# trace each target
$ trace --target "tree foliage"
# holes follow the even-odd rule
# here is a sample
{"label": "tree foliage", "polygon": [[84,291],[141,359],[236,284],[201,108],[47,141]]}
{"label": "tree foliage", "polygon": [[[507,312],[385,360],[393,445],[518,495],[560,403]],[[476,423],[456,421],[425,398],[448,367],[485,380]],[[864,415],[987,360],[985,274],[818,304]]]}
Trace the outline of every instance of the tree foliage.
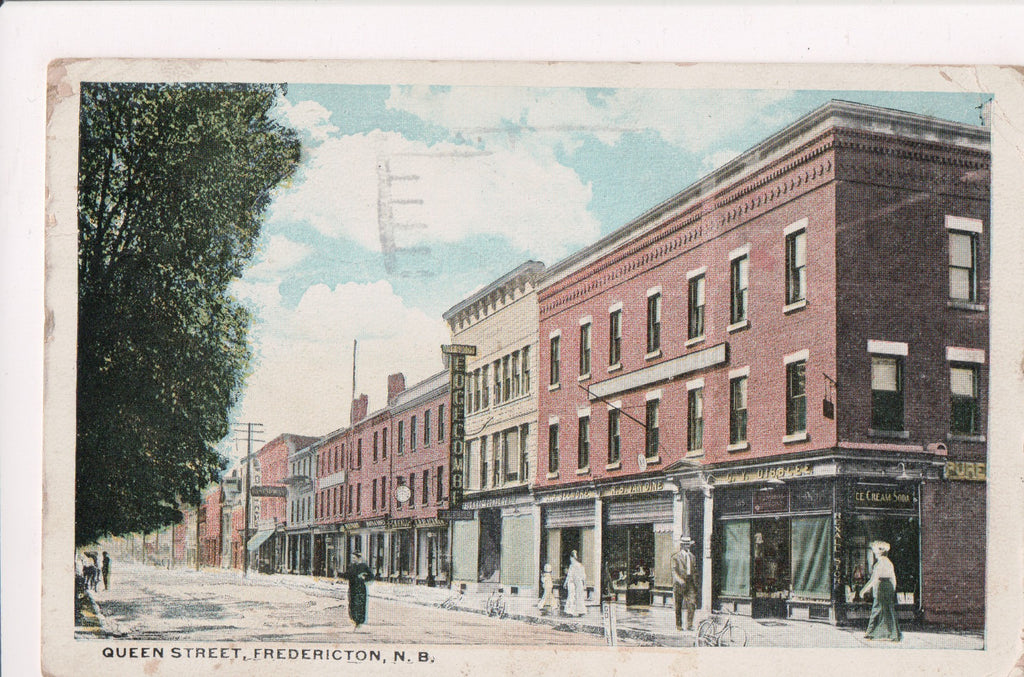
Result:
{"label": "tree foliage", "polygon": [[279,85],[90,83],[82,84],[78,186],[79,278],[76,485],[76,545],[90,543],[103,536],[151,530],[180,520],[179,505],[196,503],[203,488],[216,479],[223,465],[215,446],[229,431],[228,411],[237,400],[251,358],[246,339],[250,316],[229,294],[228,287],[252,257],[271,190],[295,172],[301,150],[296,133],[275,121],[269,111],[285,89]]}

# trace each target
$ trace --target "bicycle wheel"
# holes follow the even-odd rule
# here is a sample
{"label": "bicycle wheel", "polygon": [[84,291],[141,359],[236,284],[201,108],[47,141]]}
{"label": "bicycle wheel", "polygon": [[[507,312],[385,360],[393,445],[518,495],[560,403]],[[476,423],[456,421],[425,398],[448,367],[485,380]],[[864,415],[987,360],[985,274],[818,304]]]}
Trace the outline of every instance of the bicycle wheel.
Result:
{"label": "bicycle wheel", "polygon": [[715,637],[715,624],[713,620],[709,618],[701,622],[698,626],[694,644],[699,647],[714,646],[717,644]]}
{"label": "bicycle wheel", "polygon": [[742,628],[730,623],[730,625],[720,638],[720,646],[730,646],[741,647],[746,645],[747,639],[746,631]]}

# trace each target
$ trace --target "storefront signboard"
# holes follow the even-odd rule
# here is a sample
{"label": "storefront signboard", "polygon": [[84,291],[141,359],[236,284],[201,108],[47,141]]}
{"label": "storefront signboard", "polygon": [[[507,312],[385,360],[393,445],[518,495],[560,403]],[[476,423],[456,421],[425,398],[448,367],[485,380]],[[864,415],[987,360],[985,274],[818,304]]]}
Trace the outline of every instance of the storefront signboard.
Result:
{"label": "storefront signboard", "polygon": [[944,480],[985,482],[987,478],[986,471],[986,462],[964,462],[948,461],[944,467]]}
{"label": "storefront signboard", "polygon": [[600,492],[601,497],[633,496],[634,495],[659,492],[664,490],[664,480],[660,479],[656,479],[626,484],[620,484],[601,487]]}
{"label": "storefront signboard", "polygon": [[753,510],[754,514],[776,513],[787,512],[789,505],[788,499],[790,494],[787,487],[753,491]]}
{"label": "storefront signboard", "polygon": [[775,479],[784,480],[793,478],[808,477],[814,473],[811,464],[796,464],[792,465],[764,468],[757,468],[724,472],[713,476],[715,485],[765,481]]}
{"label": "storefront signboard", "polygon": [[411,528],[413,523],[412,518],[402,518],[400,519],[393,519],[389,521],[390,528],[395,529],[404,529]]}
{"label": "storefront signboard", "polygon": [[529,505],[530,503],[528,496],[522,495],[510,495],[512,496],[489,497],[484,497],[476,498],[471,496],[464,499],[464,504],[475,509],[486,508],[505,507],[509,507],[517,505]]}
{"label": "storefront signboard", "polygon": [[438,512],[439,519],[455,521],[472,521],[475,517],[475,511],[467,509],[439,509]]}
{"label": "storefront signboard", "polygon": [[916,506],[917,497],[916,486],[910,484],[892,485],[860,483],[851,487],[850,500],[852,507],[863,509],[912,509]]}
{"label": "storefront signboard", "polygon": [[387,518],[375,518],[377,519],[366,520],[361,523],[364,528],[382,528],[387,526]]}
{"label": "storefront signboard", "polygon": [[428,527],[443,527],[447,526],[447,522],[441,519],[435,518],[417,518],[414,522],[415,526],[419,528]]}
{"label": "storefront signboard", "polygon": [[463,480],[464,476],[465,414],[465,395],[466,357],[476,355],[476,347],[467,345],[442,345],[441,350],[448,357],[450,373],[450,413],[451,423],[449,440],[450,446],[449,479],[449,506],[456,509],[461,508],[464,495]]}
{"label": "storefront signboard", "polygon": [[555,503],[580,500],[593,499],[597,497],[597,492],[592,486],[561,491],[553,492],[548,494],[538,495],[537,500],[538,503]]}

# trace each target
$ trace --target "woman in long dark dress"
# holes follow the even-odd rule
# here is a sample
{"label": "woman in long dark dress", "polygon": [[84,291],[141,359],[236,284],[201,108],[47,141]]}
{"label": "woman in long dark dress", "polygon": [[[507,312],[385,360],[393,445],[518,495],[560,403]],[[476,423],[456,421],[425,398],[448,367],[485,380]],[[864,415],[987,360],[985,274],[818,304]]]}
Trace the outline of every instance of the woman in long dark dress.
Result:
{"label": "woman in long dark dress", "polygon": [[369,567],[363,562],[360,554],[356,553],[353,557],[353,562],[348,569],[345,576],[348,581],[349,613],[350,618],[356,628],[366,622],[367,598],[366,582],[372,579],[373,574]]}
{"label": "woman in long dark dress", "polygon": [[896,607],[896,578],[893,564],[887,556],[890,548],[889,544],[881,541],[874,541],[869,545],[876,558],[870,579],[861,592],[862,597],[871,589],[873,597],[872,607],[865,636],[867,639],[880,640],[899,641],[903,638],[897,622]]}

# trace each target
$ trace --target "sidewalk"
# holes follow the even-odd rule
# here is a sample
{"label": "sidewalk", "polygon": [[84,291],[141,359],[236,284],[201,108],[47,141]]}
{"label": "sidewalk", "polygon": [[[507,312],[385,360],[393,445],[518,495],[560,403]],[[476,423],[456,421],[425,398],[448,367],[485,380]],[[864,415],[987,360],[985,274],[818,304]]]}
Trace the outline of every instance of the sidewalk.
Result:
{"label": "sidewalk", "polygon": [[[903,642],[874,642],[863,638],[863,630],[858,628],[842,628],[824,623],[778,619],[752,619],[748,617],[731,615],[730,622],[744,630],[747,636],[747,646],[785,648],[850,648],[865,647],[883,649],[982,649],[984,645],[982,633],[962,633],[915,629],[904,633]],[[695,632],[676,632],[673,605],[670,598],[665,605],[658,602],[648,608],[626,608],[624,604],[614,604],[618,641],[624,644],[672,647],[694,647]],[[488,595],[484,593],[459,595],[450,589],[374,581],[368,587],[369,597],[440,609],[444,605],[455,613],[486,614]],[[542,614],[537,608],[537,599],[507,595],[505,619],[549,626],[556,630],[604,636],[605,632],[601,609],[595,599],[588,603],[586,614],[581,617],[564,616],[560,610]],[[251,573],[245,578],[239,570],[205,569],[190,572],[198,577],[224,577],[250,585],[271,586],[315,592],[344,600],[347,596],[347,583],[340,579],[314,577],[305,575]],[[76,634],[102,633],[103,618],[85,614],[76,624]],[[695,626],[703,617],[699,612]]]}

